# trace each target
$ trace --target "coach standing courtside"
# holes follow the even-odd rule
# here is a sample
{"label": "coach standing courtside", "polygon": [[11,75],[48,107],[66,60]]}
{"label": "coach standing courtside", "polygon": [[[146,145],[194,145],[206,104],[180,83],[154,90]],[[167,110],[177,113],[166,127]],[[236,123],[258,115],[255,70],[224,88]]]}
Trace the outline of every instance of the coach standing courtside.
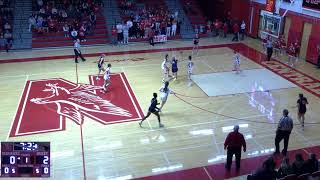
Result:
{"label": "coach standing courtside", "polygon": [[236,170],[239,171],[240,169],[241,152],[241,148],[243,147],[243,151],[246,152],[246,143],[244,137],[240,132],[239,134],[239,126],[237,125],[234,126],[234,131],[228,134],[224,144],[224,149],[226,150],[227,148],[227,161],[226,166],[225,166],[228,171],[230,171],[232,162],[233,155],[235,155],[236,159]]}
{"label": "coach standing courtside", "polygon": [[78,63],[78,57],[79,57],[83,60],[81,61],[86,61],[86,60],[82,55],[80,49],[81,45],[80,47],[80,41],[81,40],[77,39],[74,44],[74,48],[75,58],[75,63]]}
{"label": "coach standing courtside", "polygon": [[291,132],[293,128],[293,120],[288,115],[289,113],[287,109],[284,109],[283,112],[283,117],[280,119],[276,133],[275,142],[276,149],[274,154],[278,154],[280,153],[279,148],[279,143],[280,143],[283,138],[284,140],[284,147],[282,151],[282,153],[285,157],[287,155],[287,151],[289,139]]}

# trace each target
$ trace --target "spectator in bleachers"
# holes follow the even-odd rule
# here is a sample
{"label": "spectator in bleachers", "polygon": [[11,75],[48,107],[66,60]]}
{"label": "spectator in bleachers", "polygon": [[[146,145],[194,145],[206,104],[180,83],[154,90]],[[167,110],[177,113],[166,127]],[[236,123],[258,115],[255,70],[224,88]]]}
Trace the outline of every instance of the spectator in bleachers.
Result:
{"label": "spectator in bleachers", "polygon": [[58,16],[58,11],[56,7],[53,7],[51,10],[51,15],[53,18],[57,18]]}
{"label": "spectator in bleachers", "polygon": [[31,15],[29,18],[29,32],[31,32],[31,30],[34,30],[32,29],[36,27],[36,20],[34,16],[35,15]]}
{"label": "spectator in bleachers", "polygon": [[319,170],[319,163],[317,157],[316,159],[316,154],[313,153],[309,155],[309,159],[305,161],[304,167],[306,171],[306,173],[311,173],[315,172]]}
{"label": "spectator in bleachers", "polygon": [[68,15],[66,11],[65,10],[61,10],[59,14],[59,22],[66,22],[66,21],[68,17]]}
{"label": "spectator in bleachers", "polygon": [[92,11],[89,18],[90,20],[90,21],[95,28],[96,25],[96,16]]}
{"label": "spectator in bleachers", "polygon": [[154,40],[155,32],[149,27],[148,26],[146,30],[148,34],[148,37],[150,45],[154,46]]}
{"label": "spectator in bleachers", "polygon": [[44,4],[43,5],[43,0],[37,0],[37,4],[40,9]]}
{"label": "spectator in bleachers", "polygon": [[87,31],[85,24],[82,24],[79,31],[79,37],[81,41],[82,42],[86,42],[86,35],[85,37],[86,33],[86,29]]}
{"label": "spectator in bleachers", "polygon": [[118,44],[122,44],[123,38],[123,25],[122,24],[124,23],[120,24],[122,23],[118,23],[116,26],[117,32],[117,36]]}
{"label": "spectator in bleachers", "polygon": [[41,33],[45,32],[49,32],[49,24],[47,20],[48,19],[44,19],[42,23],[42,28],[43,32]]}
{"label": "spectator in bleachers", "polygon": [[247,179],[254,180],[275,180],[276,178],[275,163],[272,157],[271,157],[264,161],[261,169],[260,167],[256,172],[251,175],[251,176],[252,177]]}
{"label": "spectator in bleachers", "polygon": [[232,27],[234,35],[234,36],[232,40],[233,41],[238,41],[239,39],[239,27],[238,23],[234,22],[233,26]]}
{"label": "spectator in bleachers", "polygon": [[6,30],[11,31],[12,29],[11,24],[10,26],[9,22],[6,22],[4,26],[4,30]]}
{"label": "spectator in bleachers", "polygon": [[129,40],[129,28],[130,28],[127,24],[123,24],[122,28],[123,26],[123,44],[128,44]]}
{"label": "spectator in bleachers", "polygon": [[292,167],[293,173],[297,175],[298,176],[305,173],[306,172],[305,167],[304,160],[301,154],[299,153],[295,155],[295,160],[292,165]]}
{"label": "spectator in bleachers", "polygon": [[57,23],[57,21],[55,19],[49,18],[48,25],[49,28],[49,32],[57,32],[57,27],[56,29]]}
{"label": "spectator in bleachers", "polygon": [[6,30],[4,34],[5,44],[6,42],[5,47],[6,51],[8,52],[9,49],[12,45],[13,41],[13,37],[11,32],[7,30],[7,32]]}
{"label": "spectator in bleachers", "polygon": [[69,28],[68,24],[65,24],[63,27],[64,37],[69,37]]}
{"label": "spectator in bleachers", "polygon": [[226,21],[223,26],[224,39],[225,38],[226,38],[228,31],[228,25]]}
{"label": "spectator in bleachers", "polygon": [[170,21],[168,19],[167,24],[166,31],[166,35],[169,37],[171,34],[171,26],[172,26]]}
{"label": "spectator in bleachers", "polygon": [[78,37],[78,33],[76,29],[73,29],[71,32],[71,36],[73,40],[76,40]]}
{"label": "spectator in bleachers", "polygon": [[47,17],[47,16],[46,12],[44,8],[41,8],[39,11],[39,16],[44,17],[42,18],[46,17]]}
{"label": "spectator in bleachers", "polygon": [[117,44],[117,30],[115,26],[112,26],[112,44],[115,45]]}
{"label": "spectator in bleachers", "polygon": [[292,174],[292,168],[289,162],[289,158],[288,157],[284,157],[279,168],[277,172],[277,178],[282,178],[290,174]]}
{"label": "spectator in bleachers", "polygon": [[174,20],[172,24],[171,31],[171,36],[175,36],[176,35],[177,27],[177,21]]}

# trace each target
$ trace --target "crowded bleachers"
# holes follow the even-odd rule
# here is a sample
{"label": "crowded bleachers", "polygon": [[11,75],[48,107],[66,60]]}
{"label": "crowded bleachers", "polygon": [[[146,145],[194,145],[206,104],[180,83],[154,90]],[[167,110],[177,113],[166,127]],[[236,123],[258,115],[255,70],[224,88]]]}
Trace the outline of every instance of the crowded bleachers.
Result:
{"label": "crowded bleachers", "polygon": [[174,12],[170,12],[167,7],[163,0],[154,1],[142,0],[118,0],[118,5],[120,9],[121,18],[123,22],[117,22],[117,26],[114,27],[118,35],[115,33],[114,36],[118,36],[118,43],[121,43],[121,35],[119,35],[124,30],[122,29],[129,25],[129,37],[130,41],[142,41],[146,39],[151,36],[158,35],[167,35],[168,39],[172,39],[179,38],[179,29],[178,14]]}
{"label": "crowded bleachers", "polygon": [[0,26],[1,24],[0,33],[0,49],[4,49],[7,51],[11,48],[13,41],[13,8],[11,8],[13,1],[7,0],[0,0]]}
{"label": "crowded bleachers", "polygon": [[183,6],[184,11],[190,22],[194,28],[194,29],[199,30],[199,34],[205,34],[206,20],[206,19],[200,7],[198,2],[195,0],[180,0],[180,1]]}
{"label": "crowded bleachers", "polygon": [[101,13],[102,2],[99,0],[77,0],[73,1],[61,0],[33,0],[33,14],[29,18],[29,31],[32,31],[33,35],[32,42],[32,47],[35,48],[52,47],[67,46],[72,45],[74,40],[79,38],[84,45],[103,44],[107,43],[107,29],[105,23],[105,19]]}
{"label": "crowded bleachers", "polygon": [[248,175],[247,179],[250,180],[262,180],[266,179],[270,180],[274,179],[287,180],[297,180],[295,179],[302,180],[315,179],[315,180],[320,178],[319,164],[319,160],[317,158],[315,154],[310,154],[309,157],[303,157],[301,153],[296,153],[294,159],[293,158],[290,163],[290,161],[289,157],[284,157],[281,161],[279,167],[276,167],[276,162],[273,157],[268,158],[268,159],[263,162],[261,167],[257,169],[254,173]]}

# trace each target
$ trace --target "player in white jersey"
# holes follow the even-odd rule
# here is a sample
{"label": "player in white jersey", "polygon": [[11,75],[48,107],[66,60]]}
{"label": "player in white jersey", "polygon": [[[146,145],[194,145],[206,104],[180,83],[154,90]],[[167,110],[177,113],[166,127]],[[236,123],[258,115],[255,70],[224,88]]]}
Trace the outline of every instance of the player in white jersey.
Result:
{"label": "player in white jersey", "polygon": [[191,81],[191,77],[193,69],[194,63],[192,61],[192,56],[189,56],[188,59],[187,66],[187,70],[188,80]]}
{"label": "player in white jersey", "polygon": [[240,62],[241,64],[240,60],[240,56],[235,50],[234,52],[234,72],[235,70],[237,74],[240,73],[241,69],[240,71]]}
{"label": "player in white jersey", "polygon": [[165,80],[169,77],[169,73],[168,60],[168,54],[166,54],[165,58],[162,63],[161,66],[162,71],[163,73],[163,77],[162,81],[165,82]]}
{"label": "player in white jersey", "polygon": [[169,95],[169,94],[173,94],[174,92],[167,86],[169,86],[169,82],[167,80],[164,84],[159,90],[161,94],[160,93],[161,105],[159,109],[159,111],[160,113],[162,109],[166,102]]}
{"label": "player in white jersey", "polygon": [[105,59],[103,58],[105,58],[105,54],[102,54],[99,59],[99,60],[96,61],[98,68],[98,73],[96,79],[97,80],[101,79],[99,77],[99,76],[102,70],[103,71],[104,70],[103,67]]}
{"label": "player in white jersey", "polygon": [[107,87],[109,86],[111,82],[110,81],[110,76],[111,64],[108,64],[106,70],[105,68],[104,79],[103,91],[106,92],[107,91]]}

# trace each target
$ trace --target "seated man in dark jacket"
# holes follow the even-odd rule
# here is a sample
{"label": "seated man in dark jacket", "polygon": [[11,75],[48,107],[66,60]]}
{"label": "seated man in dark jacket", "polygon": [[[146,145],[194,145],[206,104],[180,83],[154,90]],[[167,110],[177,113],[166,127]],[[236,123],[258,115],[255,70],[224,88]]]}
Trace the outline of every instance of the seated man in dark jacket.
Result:
{"label": "seated man in dark jacket", "polygon": [[304,160],[301,154],[299,153],[295,155],[295,160],[292,165],[292,167],[293,173],[297,175],[298,176],[305,173],[306,172],[305,168],[304,164],[305,166],[305,164]]}
{"label": "seated man in dark jacket", "polygon": [[315,172],[319,170],[319,163],[317,159],[315,154],[311,153],[313,154],[310,154],[309,159],[305,161],[304,167],[306,172],[307,173],[311,173]]}
{"label": "seated man in dark jacket", "polygon": [[264,161],[262,168],[258,169],[255,173],[252,174],[250,178],[247,179],[251,180],[275,180],[276,178],[276,171],[274,170],[275,168],[275,163],[272,157],[271,157]]}

